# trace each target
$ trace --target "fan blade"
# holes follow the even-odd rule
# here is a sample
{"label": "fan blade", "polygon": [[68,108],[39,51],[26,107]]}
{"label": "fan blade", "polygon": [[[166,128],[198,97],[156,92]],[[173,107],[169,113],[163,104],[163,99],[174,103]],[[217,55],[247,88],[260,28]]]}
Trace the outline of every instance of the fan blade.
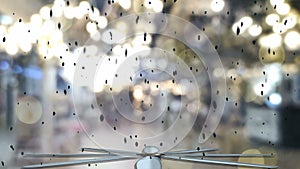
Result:
{"label": "fan blade", "polygon": [[244,163],[238,162],[232,162],[222,161],[210,160],[200,159],[188,158],[172,156],[162,156],[161,158],[168,160],[182,161],[198,163],[208,164],[219,165],[235,166],[246,167],[261,168],[265,168],[269,169],[274,168],[278,168],[278,166],[272,166],[257,164]]}
{"label": "fan blade", "polygon": [[101,157],[114,156],[118,156],[114,154],[24,154],[24,157],[42,158],[82,158],[97,157]]}
{"label": "fan blade", "polygon": [[104,153],[117,154],[133,154],[135,155],[139,153],[137,152],[126,151],[120,150],[105,149],[93,148],[83,148],[80,150],[90,152],[100,152]]}
{"label": "fan blade", "polygon": [[216,151],[219,149],[215,148],[210,148],[206,149],[202,149],[196,150],[197,149],[191,150],[182,150],[178,151],[166,152],[163,154],[173,154],[171,155],[176,154],[185,154],[194,153],[205,152]]}
{"label": "fan blade", "polygon": [[99,163],[108,162],[112,162],[116,161],[125,160],[136,159],[132,157],[112,157],[110,158],[105,158],[95,159],[79,160],[64,162],[49,163],[45,164],[30,165],[22,167],[22,169],[29,169],[46,168],[60,167],[71,166],[77,165],[90,164]]}
{"label": "fan blade", "polygon": [[254,157],[252,158],[263,157],[272,157],[275,155],[271,154],[179,154],[175,156],[184,157],[206,157],[221,158],[225,158],[229,157],[227,158],[234,157],[248,157],[250,158]]}

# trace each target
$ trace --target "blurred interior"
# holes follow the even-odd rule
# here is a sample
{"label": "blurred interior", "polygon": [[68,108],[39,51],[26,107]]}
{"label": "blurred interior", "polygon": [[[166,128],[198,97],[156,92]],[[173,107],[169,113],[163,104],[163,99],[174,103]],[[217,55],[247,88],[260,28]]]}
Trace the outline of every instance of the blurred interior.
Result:
{"label": "blurred interior", "polygon": [[[86,1],[76,0],[41,0],[0,0],[0,169],[14,169],[29,164],[56,161],[52,159],[24,159],[22,153],[78,153],[81,147],[104,147],[141,151],[143,138],[149,138],[170,129],[178,118],[185,119],[184,125],[170,134],[177,136],[173,142],[167,141],[169,136],[163,136],[156,146],[164,150],[192,149],[196,147],[206,148],[217,147],[221,153],[275,153],[275,158],[233,158],[225,160],[274,165],[278,165],[281,169],[300,169],[300,135],[298,123],[300,118],[300,3],[296,0],[257,0],[253,1],[225,0],[93,0]],[[209,56],[199,56],[186,44],[177,39],[151,33],[135,34],[149,25],[145,24],[140,27],[126,22],[120,18],[144,12],[171,14],[195,25],[207,38],[220,59],[222,67],[207,63],[202,59]],[[163,161],[163,168],[178,169],[211,168],[239,168],[168,161]],[[135,160],[95,165],[74,166],[64,168],[133,168]],[[221,119],[211,116],[210,122],[217,127],[207,135],[201,134],[210,109],[219,109],[223,110]],[[181,37],[188,39],[198,39],[186,31]],[[162,18],[155,18],[156,23],[151,23],[151,29],[155,30]],[[114,36],[124,37],[121,41],[110,43]],[[172,28],[180,28],[185,26],[170,22]],[[222,101],[212,100],[215,92]],[[109,135],[113,132],[121,133],[122,137]],[[223,90],[214,91],[213,84]],[[202,45],[195,43],[195,48]]]}

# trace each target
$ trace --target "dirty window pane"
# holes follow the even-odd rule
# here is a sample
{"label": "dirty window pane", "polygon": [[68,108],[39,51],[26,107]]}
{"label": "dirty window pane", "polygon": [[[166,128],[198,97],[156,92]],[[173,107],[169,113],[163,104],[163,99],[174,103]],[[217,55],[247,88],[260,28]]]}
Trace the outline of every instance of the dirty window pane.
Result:
{"label": "dirty window pane", "polygon": [[[47,163],[78,160],[78,154],[88,151],[107,152],[101,149],[107,149],[114,153],[139,155],[137,159],[111,163],[105,163],[80,161],[81,166],[67,166],[63,168],[131,168],[143,166],[150,160],[154,166],[165,168],[242,168],[223,165],[209,165],[202,163],[185,163],[178,159],[160,161],[165,152],[184,150],[197,151],[208,148],[219,148],[218,152],[205,152],[196,158],[269,165],[290,169],[298,168],[300,134],[298,130],[300,103],[300,29],[300,4],[295,0],[257,0],[253,1],[225,0],[66,0],[43,1],[33,0],[27,1],[14,0],[1,2],[0,9],[0,151],[0,168],[20,168],[26,165],[37,164],[42,166]],[[254,157],[216,158],[217,154],[273,154],[272,158]],[[72,158],[48,156],[44,158],[25,158],[27,153],[46,153],[67,154],[73,153]],[[153,160],[148,156],[137,163],[138,158],[144,157],[147,153],[155,156]]]}

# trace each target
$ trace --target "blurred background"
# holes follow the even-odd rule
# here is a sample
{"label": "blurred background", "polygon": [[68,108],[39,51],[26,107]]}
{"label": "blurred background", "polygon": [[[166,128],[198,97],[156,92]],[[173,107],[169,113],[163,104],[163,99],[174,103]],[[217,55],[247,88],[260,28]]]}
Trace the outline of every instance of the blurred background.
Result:
{"label": "blurred background", "polygon": [[[195,122],[191,130],[182,141],[174,143],[174,149],[186,149],[198,147],[219,147],[221,153],[276,153],[275,158],[233,158],[228,160],[276,165],[283,169],[300,169],[299,159],[300,155],[300,134],[299,130],[300,111],[300,3],[296,0],[258,0],[252,1],[224,0],[98,0],[83,1],[79,0],[46,0],[42,1],[36,0],[0,0],[0,152],[0,168],[7,169],[19,168],[24,165],[29,164],[54,161],[54,159],[23,159],[22,154],[27,152],[46,153],[76,153],[83,146],[96,147],[94,141],[104,136],[97,123],[105,121],[115,130],[119,130],[126,135],[118,144],[133,144],[140,147],[134,140],[139,137],[130,131],[137,128],[131,123],[116,118],[122,109],[131,117],[140,117],[140,113],[152,108],[157,112],[163,112],[163,120],[158,119],[153,128],[146,127],[144,133],[167,130],[181,111],[194,112],[195,107],[199,108],[196,120],[191,118],[186,123]],[[113,35],[114,28],[107,28],[110,22],[115,21],[119,31],[126,38],[130,29],[139,29],[119,20],[120,17],[144,12],[166,13],[180,17],[193,24],[206,35],[219,55],[223,67],[214,67],[212,71],[215,78],[224,76],[226,80],[226,89],[225,105],[222,118],[217,128],[205,143],[199,144],[199,135],[210,107],[216,105],[211,99],[211,82],[205,70],[205,62],[195,58],[195,54],[188,46],[177,40],[167,37],[148,34],[132,36],[113,46],[105,58],[110,58],[99,70],[93,85],[82,87],[74,86],[74,69],[86,69],[77,62],[79,53],[86,50],[85,45],[87,41],[100,41],[109,45],[109,37]],[[137,73],[130,77],[131,84],[119,89],[111,88],[121,63],[126,63],[126,57],[139,52],[152,54],[155,46],[183,60],[197,79],[199,96],[195,96],[194,88],[189,86],[180,68],[171,75],[160,71],[176,65],[176,61],[166,60],[162,57],[151,57],[154,63],[150,63],[147,57],[141,57],[137,65],[127,64],[128,72],[131,67]],[[230,167],[163,161],[164,168],[188,168],[238,168]],[[133,168],[134,161],[105,164],[64,168]],[[133,109],[125,109],[116,107],[113,97],[122,100],[122,95],[127,95]],[[143,69],[150,65],[157,66],[155,72]],[[178,72],[180,89],[173,78]],[[90,113],[95,107],[99,107],[100,114]],[[78,114],[83,125],[78,122]],[[178,28],[183,25],[171,25]],[[92,101],[96,97],[96,104]],[[141,117],[143,122],[146,117]],[[97,139],[93,140],[94,134]],[[186,34],[186,38],[191,38]]]}

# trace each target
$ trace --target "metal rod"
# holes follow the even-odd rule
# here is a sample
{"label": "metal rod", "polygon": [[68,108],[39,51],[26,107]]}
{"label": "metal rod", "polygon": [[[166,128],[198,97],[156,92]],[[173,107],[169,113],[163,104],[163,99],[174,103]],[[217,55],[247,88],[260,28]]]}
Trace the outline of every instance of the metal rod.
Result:
{"label": "metal rod", "polygon": [[196,150],[197,149],[191,150],[187,150],[175,151],[162,153],[165,154],[173,154],[171,155],[176,154],[185,154],[194,153],[205,152],[216,151],[219,149],[215,148],[210,148],[206,149],[202,149]]}
{"label": "metal rod", "polygon": [[95,148],[83,148],[80,150],[90,152],[100,152],[104,153],[119,154],[130,154],[135,155],[139,153],[137,152],[126,151],[120,150],[105,149]]}
{"label": "metal rod", "polygon": [[168,160],[181,161],[189,162],[200,163],[207,164],[220,165],[235,166],[246,167],[261,168],[265,168],[269,169],[278,168],[278,166],[272,166],[257,164],[244,163],[238,162],[232,162],[222,161],[210,160],[200,159],[188,158],[173,156],[163,156],[160,158]]}
{"label": "metal rod", "polygon": [[91,159],[83,160],[79,160],[64,162],[49,163],[45,164],[30,165],[22,167],[22,169],[29,169],[46,168],[60,167],[71,166],[77,165],[92,164],[96,163],[111,162],[125,160],[136,159],[132,157],[111,157],[109,158]]}
{"label": "metal rod", "polygon": [[[218,158],[235,157],[251,157],[249,158],[254,157],[272,157],[275,155],[271,154],[179,154],[175,156],[181,157],[214,157]],[[172,155],[174,156],[176,155]]]}
{"label": "metal rod", "polygon": [[118,156],[115,154],[24,154],[24,157],[42,158],[82,158],[97,157],[101,157],[114,156]]}

